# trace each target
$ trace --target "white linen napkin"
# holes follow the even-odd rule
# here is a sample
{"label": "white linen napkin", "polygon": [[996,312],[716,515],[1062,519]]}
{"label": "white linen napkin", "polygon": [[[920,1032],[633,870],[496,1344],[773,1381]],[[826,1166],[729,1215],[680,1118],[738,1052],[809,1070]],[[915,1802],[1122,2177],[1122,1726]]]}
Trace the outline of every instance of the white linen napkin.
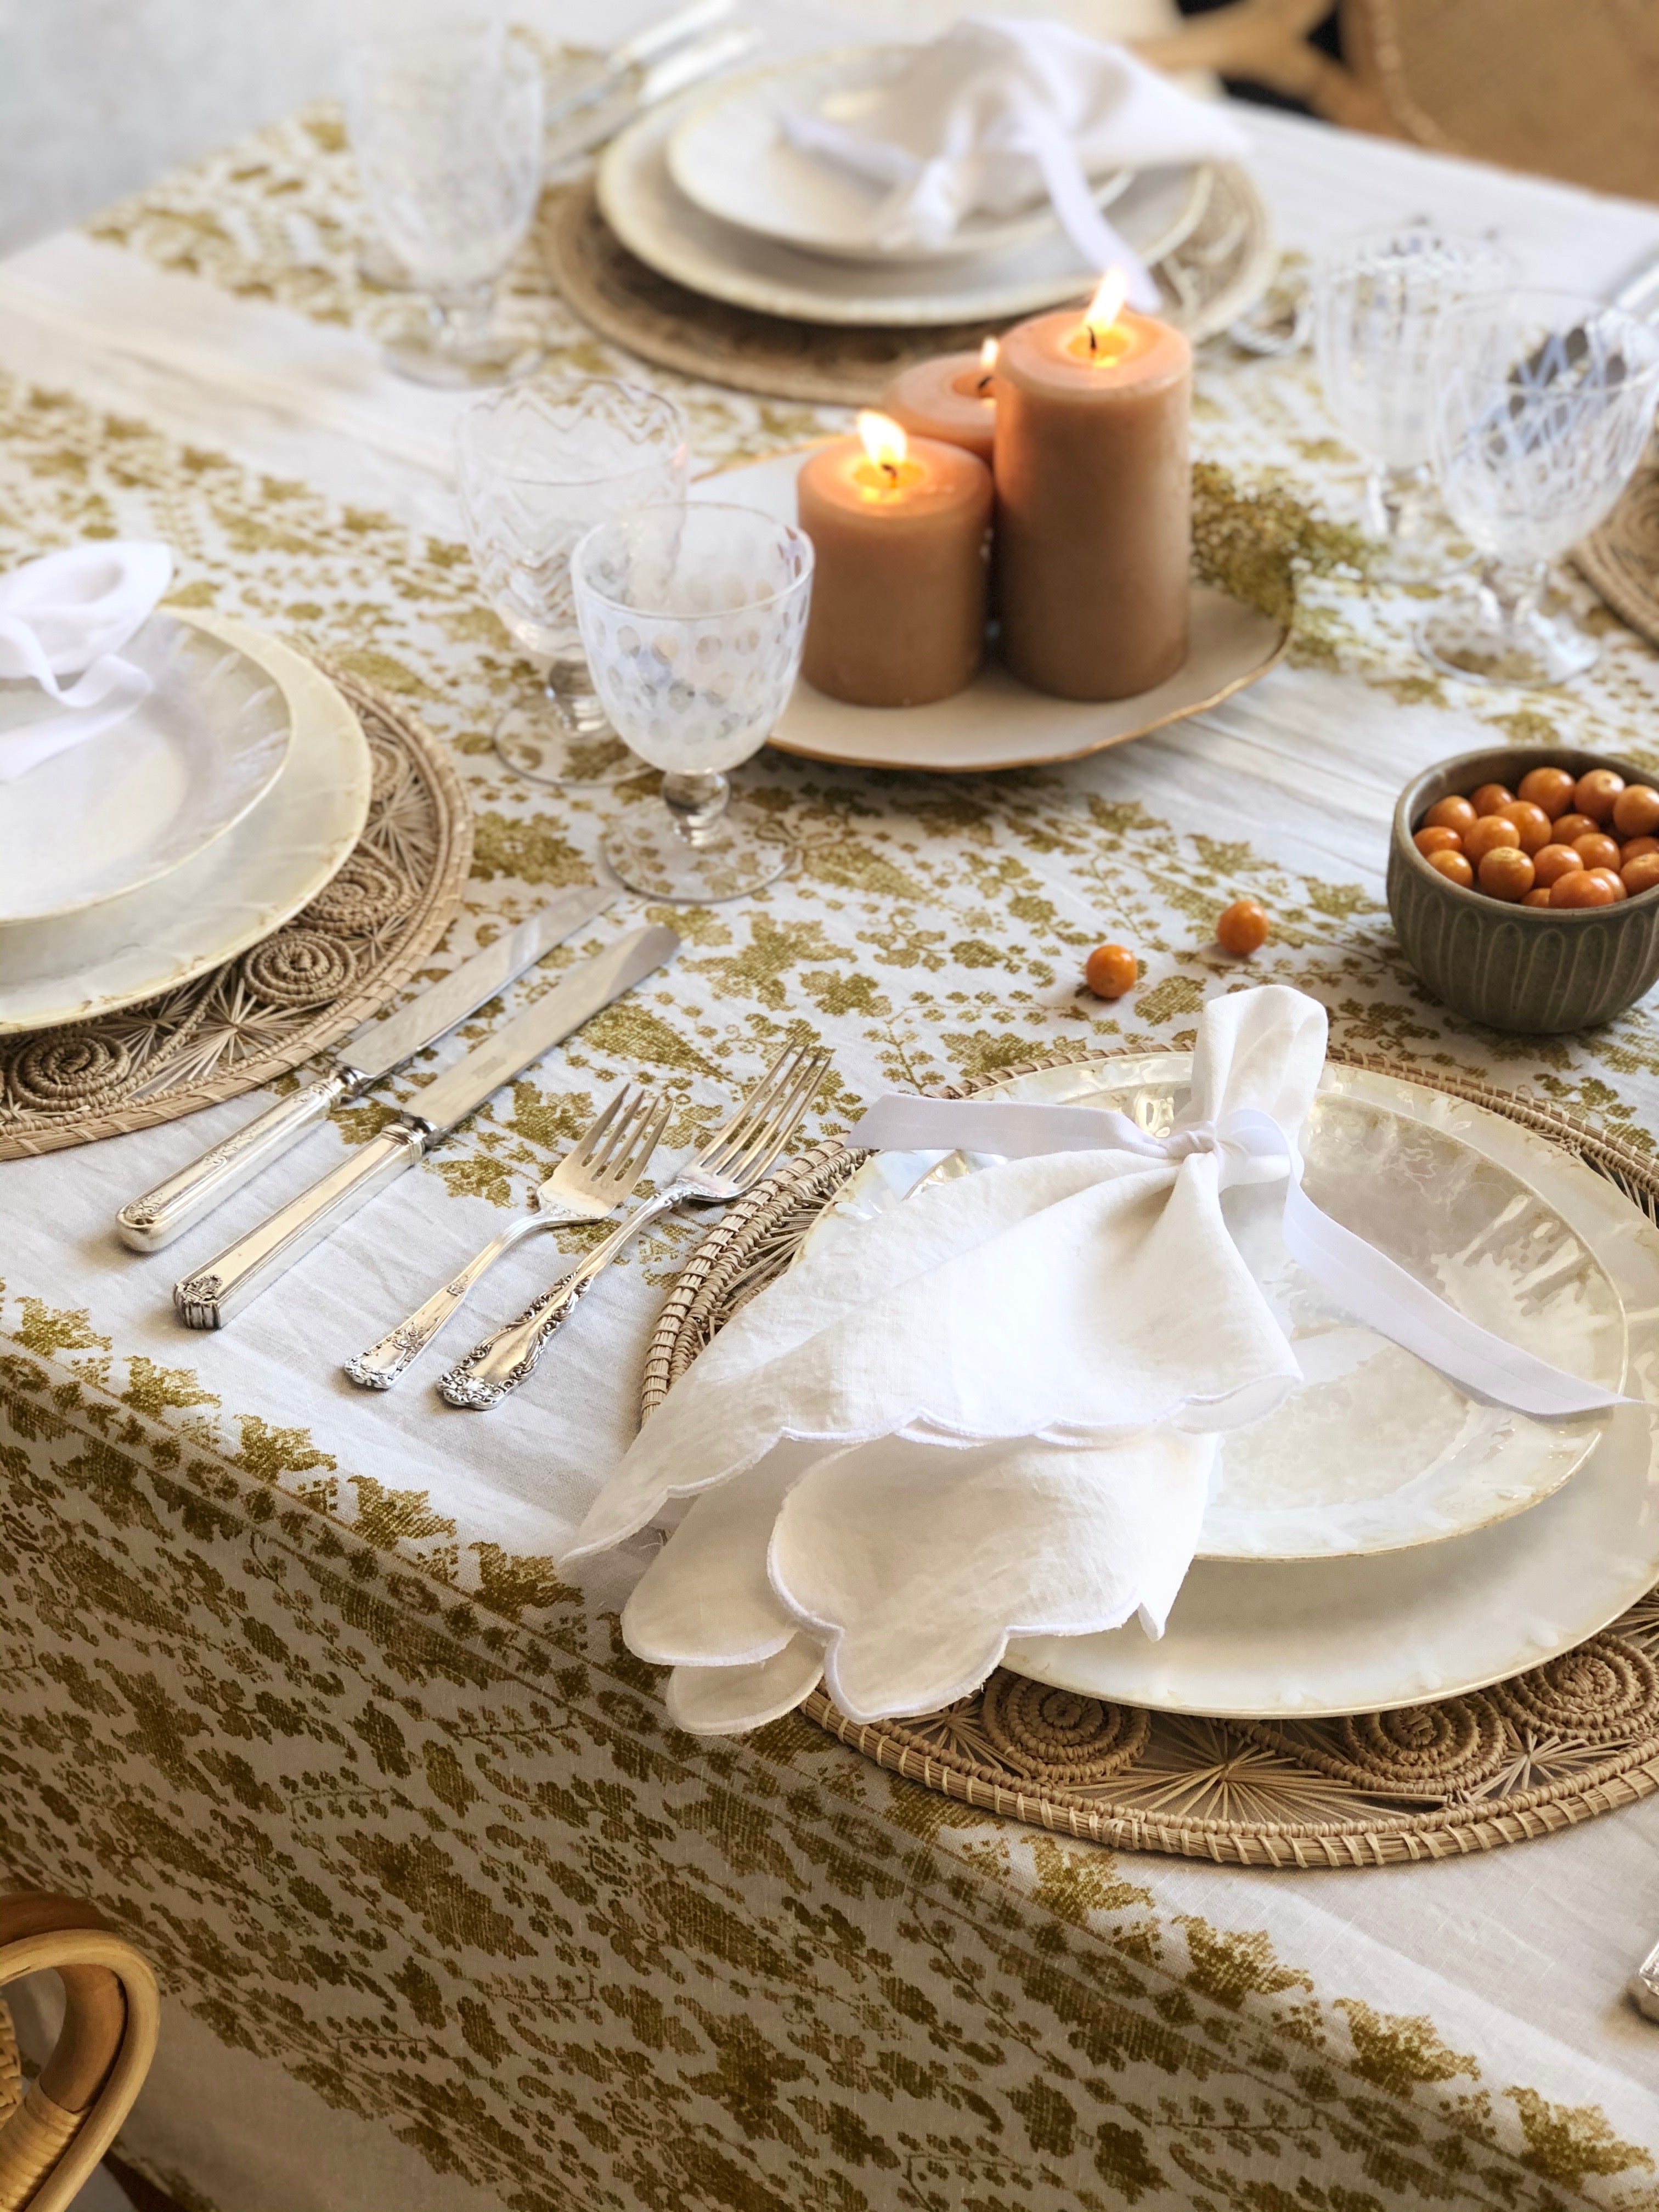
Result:
{"label": "white linen napkin", "polygon": [[1013,1636],[1097,1633],[1138,1617],[1158,1636],[1197,1545],[1221,1431],[1266,1416],[1302,1378],[1296,1357],[1227,1229],[1220,1194],[1233,1183],[1285,1182],[1286,1246],[1376,1327],[1503,1402],[1564,1413],[1618,1401],[1472,1326],[1302,1194],[1299,1139],[1326,1054],[1324,1009],[1292,988],[1268,987],[1212,1000],[1204,1011],[1188,1105],[1167,1139],[1103,1109],[897,1098],[878,1102],[851,1140],[1026,1152],[940,1186],[822,1246],[741,1310],[656,1411],[589,1512],[567,1565],[622,1542],[651,1522],[677,1522],[623,1610],[623,1634],[638,1656],[672,1668],[666,1702],[678,1724],[701,1733],[750,1729],[798,1704],[823,1676],[838,1706],[859,1721],[935,1710],[982,1682]]}
{"label": "white linen napkin", "polygon": [[[118,656],[151,614],[172,580],[173,562],[168,547],[151,542],[110,540],[88,543],[25,563],[0,578],[0,678],[33,682],[44,695],[37,711],[9,717],[0,732],[0,783],[14,781],[67,749],[111,729],[128,716],[154,688],[146,672]],[[78,678],[65,688],[64,677]]]}
{"label": "white linen napkin", "polygon": [[1242,158],[1249,145],[1244,135],[1219,106],[1193,99],[1121,46],[1103,44],[1058,22],[984,17],[964,19],[916,53],[850,121],[796,109],[779,118],[789,142],[890,189],[873,225],[872,241],[878,248],[941,246],[974,212],[1010,216],[1047,194],[1072,242],[1093,270],[1121,267],[1129,281],[1131,305],[1156,310],[1160,295],[1145,264],[1096,204],[1090,179],[1115,170]]}

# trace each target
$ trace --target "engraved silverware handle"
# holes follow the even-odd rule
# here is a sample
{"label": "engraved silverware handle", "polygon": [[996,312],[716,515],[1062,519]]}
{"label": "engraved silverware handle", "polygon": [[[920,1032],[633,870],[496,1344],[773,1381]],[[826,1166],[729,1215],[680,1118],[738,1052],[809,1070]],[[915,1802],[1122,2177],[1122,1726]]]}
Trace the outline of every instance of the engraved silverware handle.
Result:
{"label": "engraved silverware handle", "polygon": [[1659,2024],[1659,1945],[1656,1945],[1633,1974],[1628,1985],[1628,1992],[1638,2008],[1649,2020]]}
{"label": "engraved silverware handle", "polygon": [[352,1086],[345,1076],[338,1073],[324,1077],[278,1102],[229,1139],[207,1151],[183,1170],[120,1210],[116,1223],[123,1242],[136,1251],[150,1252],[164,1248],[289,1149],[308,1131],[325,1118],[332,1105],[349,1093]]}
{"label": "engraved silverware handle", "polygon": [[514,1322],[485,1340],[441,1379],[438,1388],[448,1403],[471,1410],[488,1410],[532,1375],[544,1348],[578,1302],[631,1238],[669,1211],[688,1194],[685,1187],[676,1183],[636,1208],[605,1240]]}
{"label": "engraved silverware handle", "polygon": [[359,1208],[366,1200],[422,1158],[428,1141],[425,1133],[406,1124],[390,1127],[199,1270],[174,1285],[173,1300],[185,1325],[199,1329],[218,1328]]}
{"label": "engraved silverware handle", "polygon": [[454,1276],[377,1343],[343,1364],[346,1376],[362,1389],[388,1390],[448,1322],[483,1275],[501,1255],[533,1231],[552,1225],[562,1217],[536,1213],[514,1221],[495,1236]]}

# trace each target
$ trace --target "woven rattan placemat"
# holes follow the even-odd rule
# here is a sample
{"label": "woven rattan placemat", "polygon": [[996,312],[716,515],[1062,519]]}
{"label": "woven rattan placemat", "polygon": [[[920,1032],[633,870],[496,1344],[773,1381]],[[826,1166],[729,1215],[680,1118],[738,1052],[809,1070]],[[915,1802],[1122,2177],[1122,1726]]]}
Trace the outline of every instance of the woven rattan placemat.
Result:
{"label": "woven rattan placemat", "polygon": [[1659,645],[1659,461],[1651,449],[1605,522],[1572,552],[1573,562],[1595,590],[1621,619],[1650,641]]}
{"label": "woven rattan placemat", "polygon": [[[543,224],[544,249],[553,281],[570,307],[600,334],[644,359],[728,387],[801,402],[860,406],[878,401],[890,379],[914,361],[978,346],[983,337],[1008,326],[1009,319],[923,328],[858,328],[798,322],[714,301],[658,273],[629,253],[604,222],[592,184],[583,183],[557,194]],[[1204,215],[1192,235],[1155,271],[1165,299],[1163,312],[1196,341],[1219,332],[1263,295],[1277,266],[1269,214],[1261,195],[1243,169],[1218,167]]]}
{"label": "woven rattan placemat", "polygon": [[144,1004],[84,1023],[21,1035],[0,1042],[0,1159],[45,1152],[167,1121],[264,1084],[298,1066],[349,1031],[409,981],[441,939],[457,910],[471,863],[472,818],[461,782],[442,747],[407,710],[354,676],[327,670],[361,720],[373,759],[373,790],[364,831],[340,871],[304,910],[270,937],[220,968]]}
{"label": "woven rattan placemat", "polygon": [[[939,1793],[996,1814],[1112,1846],[1262,1866],[1352,1867],[1462,1856],[1550,1832],[1632,1802],[1659,1790],[1659,1594],[1573,1651],[1487,1691],[1389,1713],[1280,1726],[1155,1714],[1050,1688],[1000,1669],[978,1693],[923,1718],[867,1725],[848,1720],[819,1690],[800,1709],[811,1719],[872,1759]],[[646,1416],[738,1308],[788,1266],[811,1223],[868,1154],[830,1142],[800,1158],[733,1206],[679,1276],[653,1339],[641,1393]],[[1630,1148],[1552,1109],[1455,1077],[1358,1060],[1491,1109],[1575,1154],[1659,1221],[1659,1170]],[[999,1072],[997,1081],[1045,1066],[1114,1055],[1075,1048]]]}

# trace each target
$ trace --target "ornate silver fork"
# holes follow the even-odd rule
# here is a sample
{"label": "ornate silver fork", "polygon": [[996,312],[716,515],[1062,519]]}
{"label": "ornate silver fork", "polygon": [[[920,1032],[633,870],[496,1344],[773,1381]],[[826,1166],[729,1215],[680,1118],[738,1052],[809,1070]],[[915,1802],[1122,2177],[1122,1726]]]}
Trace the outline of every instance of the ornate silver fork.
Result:
{"label": "ornate silver fork", "polygon": [[477,1411],[490,1408],[532,1375],[544,1346],[587,1290],[632,1238],[678,1204],[724,1205],[743,1194],[770,1170],[805,1113],[830,1065],[829,1054],[804,1048],[787,1048],[750,1090],[735,1114],[680,1168],[662,1191],[632,1212],[607,1238],[514,1322],[485,1340],[439,1380],[439,1390],[452,1405]]}
{"label": "ornate silver fork", "polygon": [[373,1346],[346,1362],[343,1371],[361,1388],[387,1390],[434,1340],[480,1279],[504,1253],[536,1231],[573,1222],[599,1220],[625,1201],[637,1186],[667,1123],[672,1103],[623,1086],[530,1198],[530,1211],[507,1225],[433,1296]]}

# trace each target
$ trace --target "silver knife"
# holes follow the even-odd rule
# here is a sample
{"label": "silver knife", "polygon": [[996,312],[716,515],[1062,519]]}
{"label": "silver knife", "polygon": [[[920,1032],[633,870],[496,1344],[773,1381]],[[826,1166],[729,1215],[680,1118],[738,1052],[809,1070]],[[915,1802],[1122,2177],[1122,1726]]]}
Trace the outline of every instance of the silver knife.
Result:
{"label": "silver knife", "polygon": [[117,1216],[118,1232],[129,1248],[146,1253],[164,1248],[288,1151],[339,1102],[356,1097],[420,1050],[432,1044],[516,979],[548,951],[604,912],[617,895],[613,888],[585,886],[566,892],[415,997],[388,1020],[372,1016],[330,1052],[331,1071],[276,1103],[233,1136],[126,1206]]}
{"label": "silver knife", "polygon": [[733,25],[674,51],[649,64],[636,59],[623,70],[607,76],[584,98],[547,125],[544,143],[544,173],[550,181],[559,181],[577,172],[577,165],[646,112],[744,58],[759,41],[760,33],[750,26]]}
{"label": "silver knife", "polygon": [[404,1107],[398,1121],[198,1271],[174,1285],[173,1302],[185,1325],[199,1329],[217,1328],[388,1183],[417,1163],[435,1143],[509,1081],[672,956],[681,943],[675,931],[659,925],[641,928],[568,972],[555,988],[492,1034]]}

